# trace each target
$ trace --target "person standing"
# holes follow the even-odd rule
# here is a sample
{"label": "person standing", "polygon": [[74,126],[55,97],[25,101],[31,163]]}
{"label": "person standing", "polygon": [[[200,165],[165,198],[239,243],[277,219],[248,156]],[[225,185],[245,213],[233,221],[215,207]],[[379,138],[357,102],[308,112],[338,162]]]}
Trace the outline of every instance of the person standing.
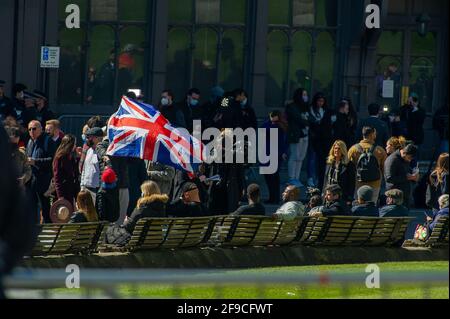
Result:
{"label": "person standing", "polygon": [[278,146],[277,150],[278,154],[278,166],[276,172],[272,174],[263,174],[268,188],[269,194],[269,198],[266,203],[269,204],[279,204],[280,198],[280,173],[281,163],[287,159],[288,144],[287,143],[286,136],[283,125],[282,125],[280,120],[281,114],[279,111],[275,110],[269,114],[269,119],[263,123],[262,128],[264,128],[266,133],[266,155],[269,156],[271,140],[270,135],[271,128],[278,131]]}
{"label": "person standing", "polygon": [[257,129],[257,121],[256,114],[253,108],[249,105],[247,92],[241,88],[235,89],[233,93],[235,101],[239,103],[241,110],[241,114],[240,119],[241,121],[239,126],[244,130],[250,128]]}
{"label": "person standing", "polygon": [[74,204],[78,193],[80,190],[79,176],[78,167],[75,154],[76,144],[76,137],[68,133],[61,141],[61,143],[56,152],[53,162],[53,178],[56,191],[57,199],[63,198]]}
{"label": "person standing", "polygon": [[36,110],[34,119],[37,119],[41,124],[43,128],[44,126],[44,129],[47,122],[47,121],[55,119],[55,114],[49,109],[48,104],[48,99],[47,95],[43,92],[36,90],[33,91],[35,98],[35,107],[36,105],[35,112]]}
{"label": "person standing", "polygon": [[423,143],[425,134],[423,127],[426,116],[425,111],[420,107],[419,98],[417,94],[413,92],[410,96],[407,104],[402,107],[400,119],[406,123],[406,139],[413,141],[416,146],[417,144],[419,151],[421,146]]}
{"label": "person standing", "polygon": [[449,153],[442,153],[439,157],[436,163],[436,166],[434,170],[430,175],[427,185],[426,198],[426,203],[428,207],[433,208],[434,211],[438,210],[439,208],[438,200],[440,196],[449,193]]}
{"label": "person standing", "polygon": [[159,106],[159,110],[164,117],[175,127],[186,127],[186,124],[183,112],[179,108],[178,106],[174,104],[174,96],[172,90],[164,90],[161,94],[161,98]]}
{"label": "person standing", "polygon": [[333,140],[341,140],[347,145],[352,145],[356,142],[355,137],[357,122],[357,117],[352,105],[350,99],[346,98],[342,98],[340,103],[338,104],[336,116],[336,120],[333,124]]}
{"label": "person standing", "polygon": [[375,145],[383,147],[387,144],[386,143],[389,138],[389,130],[388,126],[384,120],[380,119],[381,107],[379,104],[373,103],[368,106],[369,117],[361,121],[358,127],[357,132],[357,139],[365,138],[361,134],[364,127],[372,127],[376,130],[376,134]]}
{"label": "person standing", "polygon": [[324,189],[330,185],[336,184],[340,186],[343,192],[343,199],[349,206],[352,202],[354,197],[355,187],[355,167],[353,162],[349,161],[347,148],[344,141],[336,140],[331,148],[328,156],[324,182]]}
{"label": "person standing", "polygon": [[384,175],[386,182],[386,190],[397,189],[402,190],[404,197],[404,204],[408,209],[410,205],[411,181],[417,182],[419,178],[419,173],[411,174],[409,173],[410,163],[417,155],[417,146],[410,144],[401,149],[391,154],[386,160],[384,164]]}
{"label": "person standing", "polygon": [[148,179],[155,182],[159,187],[161,194],[170,195],[172,190],[173,183],[175,176],[175,168],[158,162],[153,163],[149,162],[147,167],[147,171]]}
{"label": "person standing", "polygon": [[88,148],[84,161],[81,172],[81,180],[80,185],[82,190],[84,189],[90,192],[92,196],[94,202],[96,202],[96,195],[98,190],[100,186],[100,162],[96,148],[98,144],[103,138],[103,132],[101,128],[96,127],[86,130],[86,144]]}
{"label": "person standing", "polygon": [[5,96],[4,88],[5,82],[6,81],[0,80],[0,122],[1,122],[6,119],[6,117],[10,116],[17,117],[10,99]]}
{"label": "person standing", "polygon": [[28,161],[32,168],[32,188],[38,199],[42,212],[42,216],[44,223],[51,223],[50,214],[50,199],[44,195],[49,188],[52,177],[52,165],[53,157],[55,153],[54,144],[50,137],[44,133],[40,122],[36,120],[33,120],[29,123],[28,128],[30,139],[28,142],[26,150]]}
{"label": "person standing", "polygon": [[45,124],[45,129],[46,133],[50,136],[55,144],[56,149],[59,146],[64,135],[60,128],[60,124],[59,120],[53,119],[48,121]]}
{"label": "person standing", "polygon": [[0,223],[0,300],[5,298],[2,282],[3,276],[7,275],[22,258],[25,253],[30,252],[35,242],[37,231],[35,221],[35,215],[30,213],[29,203],[19,185],[20,173],[17,172],[15,163],[11,160],[11,144],[5,131],[2,124],[0,124]]}
{"label": "person standing", "polygon": [[358,143],[351,147],[348,153],[349,160],[354,164],[356,172],[356,183],[355,188],[358,189],[365,184],[374,188],[372,201],[377,204],[380,191],[383,174],[384,163],[387,157],[385,150],[380,146],[376,146],[377,133],[376,129],[367,125],[362,130],[363,139]]}
{"label": "person standing", "polygon": [[185,127],[191,134],[193,130],[193,120],[201,120],[203,116],[202,109],[200,105],[200,91],[196,88],[190,88],[186,95],[186,98],[182,101],[175,105],[182,111],[184,117]]}
{"label": "person standing", "polygon": [[286,110],[286,115],[288,123],[287,136],[289,147],[289,152],[288,169],[289,181],[288,183],[297,187],[303,187],[300,178],[303,162],[307,154],[309,138],[309,121],[308,94],[306,90],[301,87],[294,92],[293,102],[287,105]]}
{"label": "person standing", "polygon": [[[313,99],[309,117],[310,121],[309,140],[310,145],[309,170],[308,177],[313,179],[313,183],[307,183],[317,185],[322,189],[325,172],[326,161],[328,150],[330,149],[332,142],[332,126],[334,117],[331,110],[328,109],[327,102],[324,93],[317,93]],[[314,179],[317,179],[317,184]]]}
{"label": "person standing", "polygon": [[441,153],[449,153],[449,106],[445,105],[437,110],[433,116],[433,120],[432,122],[433,128],[437,133],[440,139],[439,148]]}

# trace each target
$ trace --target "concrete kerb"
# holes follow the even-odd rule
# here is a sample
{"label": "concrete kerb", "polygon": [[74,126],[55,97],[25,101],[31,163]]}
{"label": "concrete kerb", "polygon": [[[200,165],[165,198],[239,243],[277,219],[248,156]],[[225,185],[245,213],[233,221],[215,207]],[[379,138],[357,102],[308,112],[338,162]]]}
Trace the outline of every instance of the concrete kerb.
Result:
{"label": "concrete kerb", "polygon": [[344,264],[413,261],[449,261],[449,247],[433,248],[412,247],[400,248],[368,247],[318,247],[296,246],[286,246],[284,247],[251,247],[225,248],[211,247],[173,250],[169,249],[152,250],[129,253],[101,253],[88,256],[79,256],[73,255],[24,258],[20,266],[27,268],[64,268],[69,264],[76,264],[83,268],[247,268],[333,264]]}

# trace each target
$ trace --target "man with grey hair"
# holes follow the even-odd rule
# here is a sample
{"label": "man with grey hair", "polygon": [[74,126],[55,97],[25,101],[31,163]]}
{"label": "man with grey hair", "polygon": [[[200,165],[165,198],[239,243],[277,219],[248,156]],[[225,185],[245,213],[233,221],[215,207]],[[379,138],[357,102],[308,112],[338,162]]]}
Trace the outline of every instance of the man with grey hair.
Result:
{"label": "man with grey hair", "polygon": [[440,210],[434,213],[433,212],[433,217],[431,217],[427,216],[427,221],[429,224],[430,233],[432,231],[441,217],[448,217],[449,215],[449,195],[447,194],[443,194],[445,195],[440,196],[438,200]]}
{"label": "man with grey hair", "polygon": [[379,217],[406,217],[409,215],[409,211],[403,204],[403,192],[398,189],[392,189],[385,192],[386,200],[386,206],[380,208],[379,213]]}

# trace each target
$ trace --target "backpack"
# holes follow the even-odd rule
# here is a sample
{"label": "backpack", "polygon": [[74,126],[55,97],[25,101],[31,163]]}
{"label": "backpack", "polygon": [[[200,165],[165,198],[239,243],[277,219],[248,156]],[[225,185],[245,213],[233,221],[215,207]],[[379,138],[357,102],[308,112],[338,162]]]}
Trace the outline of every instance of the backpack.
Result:
{"label": "backpack", "polygon": [[364,152],[362,147],[359,143],[357,146],[358,150],[361,154],[358,159],[356,167],[357,182],[371,182],[379,180],[381,176],[378,160],[373,153],[377,145],[374,145]]}

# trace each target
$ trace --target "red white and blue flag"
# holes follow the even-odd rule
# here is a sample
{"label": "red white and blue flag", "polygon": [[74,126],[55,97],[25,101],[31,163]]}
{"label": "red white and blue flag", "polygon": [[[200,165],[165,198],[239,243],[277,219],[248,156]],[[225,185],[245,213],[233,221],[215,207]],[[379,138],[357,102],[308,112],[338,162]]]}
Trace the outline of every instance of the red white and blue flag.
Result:
{"label": "red white and blue flag", "polygon": [[185,131],[179,129],[172,126],[166,118],[158,111],[153,106],[136,101],[123,96],[118,111],[112,115],[108,122],[108,136],[110,143],[107,154],[113,156],[141,158],[153,162],[159,162],[187,172],[190,177],[193,177],[203,159],[202,155],[204,148],[203,144]]}

